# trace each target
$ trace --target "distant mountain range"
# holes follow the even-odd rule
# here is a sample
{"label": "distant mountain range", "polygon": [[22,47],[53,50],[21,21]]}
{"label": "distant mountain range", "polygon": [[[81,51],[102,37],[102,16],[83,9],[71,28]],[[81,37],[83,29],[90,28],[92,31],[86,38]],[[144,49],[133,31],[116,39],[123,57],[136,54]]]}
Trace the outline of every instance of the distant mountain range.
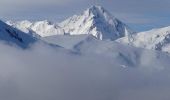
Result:
{"label": "distant mountain range", "polygon": [[[63,42],[69,44],[69,42],[74,43],[68,47],[66,48],[70,48],[74,46],[78,41],[80,42],[85,40],[89,40],[89,37],[94,38],[100,40],[114,41],[118,42],[122,44],[134,46],[136,47],[149,49],[162,51],[170,53],[170,27],[168,27],[157,29],[153,29],[149,31],[137,33],[128,26],[118,19],[113,16],[106,10],[103,7],[99,6],[92,6],[79,15],[75,15],[71,17],[60,23],[51,22],[46,20],[45,21],[41,21],[33,22],[25,20],[23,21],[7,21],[5,25],[5,23],[1,21],[0,24],[1,33],[4,32],[0,37],[2,41],[3,40],[8,41],[15,42],[15,44],[22,45],[22,47],[26,47],[28,44],[40,39],[53,44],[58,45],[62,45],[63,47]],[[57,40],[62,40],[62,42]],[[74,42],[77,41],[76,43]]]}

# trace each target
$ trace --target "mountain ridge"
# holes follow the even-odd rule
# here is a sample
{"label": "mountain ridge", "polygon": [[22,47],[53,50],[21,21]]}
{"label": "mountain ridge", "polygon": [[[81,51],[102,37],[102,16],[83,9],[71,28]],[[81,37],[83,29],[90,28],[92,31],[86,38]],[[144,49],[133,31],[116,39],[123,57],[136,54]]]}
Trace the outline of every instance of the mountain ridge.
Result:
{"label": "mountain ridge", "polygon": [[36,41],[37,41],[37,39],[33,37],[28,34],[26,34],[18,29],[14,28],[9,25],[8,25],[4,22],[0,20],[0,40],[4,41],[6,43],[14,45],[14,44],[20,47],[24,48],[28,47],[28,46]]}
{"label": "mountain ridge", "polygon": [[117,40],[116,41],[121,43],[131,45],[137,47],[145,48],[148,49],[157,50],[165,52],[169,52],[170,54],[170,26],[166,27],[160,28],[150,30],[148,31],[140,32],[135,34],[130,37],[124,37]]}
{"label": "mountain ridge", "polygon": [[103,7],[99,6],[92,6],[79,15],[75,15],[67,19],[60,23],[56,24],[57,23],[52,23],[46,20],[44,21],[31,22],[29,21],[23,21],[17,22],[7,21],[7,25],[8,24],[23,31],[27,33],[31,31],[33,32],[31,33],[35,33],[42,37],[50,36],[55,35],[76,35],[87,34],[91,34],[98,39],[102,40],[104,39],[115,40],[121,37],[127,36],[134,33],[127,25],[121,22],[121,21],[114,17],[106,10]]}
{"label": "mountain ridge", "polygon": [[[91,7],[87,9],[79,15],[75,15],[65,20],[60,23],[56,23],[48,21],[48,20],[32,22],[26,20],[17,22],[9,21],[6,22],[7,24],[24,32],[28,34],[30,34],[34,37],[39,38],[49,37],[48,38],[46,42],[50,42],[55,44],[55,40],[56,36],[71,35],[69,36],[86,35],[91,35],[97,39],[100,40],[107,40],[116,41],[123,44],[126,44],[137,47],[142,48],[161,51],[168,52],[170,53],[170,26],[162,28],[154,29],[148,31],[140,32],[138,33],[131,30],[127,25],[123,23],[115,17],[110,14],[107,10],[100,6],[91,6]],[[52,37],[54,36],[55,38]]]}

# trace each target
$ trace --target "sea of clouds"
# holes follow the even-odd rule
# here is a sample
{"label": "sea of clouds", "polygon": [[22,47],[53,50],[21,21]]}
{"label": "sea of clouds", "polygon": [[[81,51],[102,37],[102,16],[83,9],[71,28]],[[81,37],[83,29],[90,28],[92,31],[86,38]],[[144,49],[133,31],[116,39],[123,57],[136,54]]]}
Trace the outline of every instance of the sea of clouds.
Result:
{"label": "sea of clouds", "polygon": [[[140,68],[139,66],[126,68],[120,66],[120,62],[110,58],[99,55],[87,54],[81,54],[69,51],[59,47],[54,47],[41,43],[37,43],[33,45],[28,49],[24,50],[20,48],[7,45],[4,43],[0,42],[0,100],[169,100],[170,96],[169,94],[170,90],[170,72],[169,74],[170,68],[165,68],[161,70],[153,71],[148,71],[147,68]],[[151,62],[147,62],[148,60],[145,60],[146,64],[151,63],[151,67],[154,66],[160,67],[154,64],[154,60],[149,60]],[[152,59],[152,56],[146,55],[148,53],[144,53],[145,58]]]}

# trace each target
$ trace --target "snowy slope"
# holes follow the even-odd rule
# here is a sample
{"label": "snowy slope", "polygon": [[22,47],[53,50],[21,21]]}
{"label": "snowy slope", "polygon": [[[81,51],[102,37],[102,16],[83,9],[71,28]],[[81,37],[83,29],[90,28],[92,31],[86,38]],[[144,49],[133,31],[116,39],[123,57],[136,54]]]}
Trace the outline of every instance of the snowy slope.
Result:
{"label": "snowy slope", "polygon": [[30,44],[35,42],[36,40],[36,39],[29,35],[25,33],[20,31],[20,30],[14,28],[6,24],[5,22],[1,21],[0,22],[0,40],[6,41],[5,42],[10,44],[14,44],[16,45],[24,48],[29,46]]}
{"label": "snowy slope", "polygon": [[149,30],[151,31],[142,32],[135,34],[130,37],[124,37],[122,38],[117,40],[118,42],[127,44],[132,45],[138,47],[150,49],[154,50],[158,50],[166,52],[169,52],[170,54],[170,26],[168,27],[157,29]]}
{"label": "snowy slope", "polygon": [[7,21],[6,23],[12,26],[21,30],[26,33],[32,34],[33,36],[38,37],[40,36],[43,37],[55,35],[64,35],[64,31],[61,29],[60,28],[60,27],[55,24],[53,24],[53,23],[46,20],[43,21],[31,22],[27,20],[23,21],[19,21],[15,22],[11,21]]}
{"label": "snowy slope", "polygon": [[92,6],[86,10],[80,15],[75,15],[62,22],[58,24],[53,23],[46,20],[44,21],[31,22],[29,21],[23,21],[15,22],[9,21],[6,23],[21,30],[27,33],[35,33],[42,37],[57,35],[75,35],[90,34],[101,40],[106,39],[113,40],[117,39],[121,37],[127,36],[134,33],[129,27],[116,18],[114,17],[107,11],[103,8],[99,6]]}
{"label": "snowy slope", "polygon": [[[167,56],[163,53],[160,52],[147,50],[139,48],[134,48],[136,47],[121,44],[113,41],[104,40],[102,41],[97,39],[90,35],[83,35],[79,36],[56,36],[46,37],[42,39],[50,43],[61,46],[65,48],[73,51],[83,55],[98,55],[104,58],[109,58],[113,60],[113,62],[115,62],[119,63],[119,67],[139,67],[139,66],[151,68],[155,69],[163,69],[166,65],[166,67],[169,66],[166,62],[167,62],[168,56]],[[151,66],[153,65],[158,65],[156,66]]]}
{"label": "snowy slope", "polygon": [[133,33],[134,32],[130,30],[129,27],[116,18],[114,17],[107,11],[102,7],[100,6],[91,6],[93,7],[89,8],[80,15],[75,15],[66,20],[59,24],[60,27],[66,31],[64,32],[72,35],[87,34],[91,34],[97,38],[101,40],[103,39],[107,39],[114,40],[121,37],[127,36]]}
{"label": "snowy slope", "polygon": [[87,40],[85,41],[89,41],[95,39],[97,39],[91,35],[75,35],[77,36],[73,35],[65,35],[61,36],[55,35],[56,36],[51,36],[40,38],[43,40],[47,42],[48,43],[56,45],[59,45],[65,48],[70,50],[74,50],[74,46],[78,44],[78,43],[82,43],[80,42]]}
{"label": "snowy slope", "polygon": [[110,57],[114,61],[118,62],[120,67],[144,67],[144,68],[161,70],[165,68],[165,67],[169,67],[168,62],[169,56],[163,53],[155,51],[152,51],[144,49],[137,48],[125,45],[120,44],[113,41],[106,41],[92,40],[90,41],[83,41],[75,46],[74,48],[78,51],[84,54],[95,54],[100,55],[104,57],[105,56]]}

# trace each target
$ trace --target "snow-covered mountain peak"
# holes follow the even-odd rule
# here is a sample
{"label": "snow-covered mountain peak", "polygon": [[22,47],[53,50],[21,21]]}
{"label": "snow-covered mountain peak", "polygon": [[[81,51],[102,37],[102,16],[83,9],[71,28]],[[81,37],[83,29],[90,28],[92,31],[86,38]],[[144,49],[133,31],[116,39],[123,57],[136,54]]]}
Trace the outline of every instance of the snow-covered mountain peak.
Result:
{"label": "snow-covered mountain peak", "polygon": [[31,34],[35,37],[39,37],[39,36],[43,37],[55,35],[64,35],[64,30],[61,29],[58,25],[51,22],[47,20],[32,22],[25,20],[23,21],[14,22],[12,21],[8,21],[6,22],[7,24],[19,29],[26,33]]}
{"label": "snow-covered mountain peak", "polygon": [[106,10],[103,7],[99,6],[92,6],[79,15],[75,15],[58,24],[56,24],[46,20],[42,21],[33,22],[27,21],[13,22],[11,21],[6,23],[25,32],[26,33],[30,33],[34,35],[35,36],[34,32],[35,33],[42,37],[44,37],[56,35],[85,35],[89,34],[92,35],[98,39],[103,40],[115,40],[122,37],[127,36],[128,36],[134,33],[127,25],[123,23],[119,20],[113,16]]}
{"label": "snow-covered mountain peak", "polygon": [[108,11],[101,6],[92,6],[85,11],[84,12],[83,14],[87,16],[95,17],[99,17],[105,19],[117,19],[111,15]]}
{"label": "snow-covered mountain peak", "polygon": [[52,22],[47,20],[42,20],[44,21],[39,21],[32,23],[34,27],[35,25],[35,27],[38,26],[44,27],[53,26],[53,23]]}
{"label": "snow-covered mountain peak", "polygon": [[126,36],[128,34],[133,34],[134,32],[126,25],[116,18],[112,16],[109,12],[102,7],[100,6],[92,6],[86,10],[80,15],[75,15],[64,21],[60,24],[58,25],[61,27],[66,31],[64,32],[71,34],[71,35],[86,34],[91,34],[97,38],[101,40],[105,39],[114,40],[119,38],[122,37]]}
{"label": "snow-covered mountain peak", "polygon": [[95,16],[97,16],[99,14],[103,15],[102,14],[103,12],[104,14],[106,10],[102,7],[100,6],[92,6],[85,11],[83,12],[86,14],[90,15],[91,14]]}

